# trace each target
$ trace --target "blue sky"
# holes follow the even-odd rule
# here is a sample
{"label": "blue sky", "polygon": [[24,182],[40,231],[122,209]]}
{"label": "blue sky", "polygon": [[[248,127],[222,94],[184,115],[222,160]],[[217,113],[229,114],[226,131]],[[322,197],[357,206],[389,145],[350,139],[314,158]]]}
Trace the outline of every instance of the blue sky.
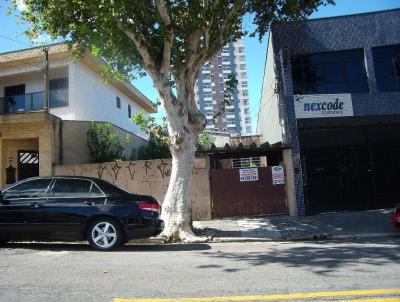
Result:
{"label": "blue sky", "polygon": [[[248,70],[249,91],[253,126],[253,132],[256,128],[259,103],[260,99],[263,75],[267,48],[267,37],[264,37],[263,41],[259,42],[257,38],[245,38],[247,68]],[[336,0],[336,6],[319,7],[321,8],[310,17],[317,18],[342,15],[352,14],[397,8],[400,8],[400,0]],[[0,0],[0,52],[4,52],[26,48],[30,42],[23,33],[27,26],[26,24],[17,24],[15,15],[8,16],[6,13],[10,3],[4,0]],[[157,99],[157,94],[149,77],[135,80],[134,85],[146,95],[150,99],[154,101]],[[19,42],[15,42],[3,37],[6,37]],[[245,25],[250,21],[245,20]]]}

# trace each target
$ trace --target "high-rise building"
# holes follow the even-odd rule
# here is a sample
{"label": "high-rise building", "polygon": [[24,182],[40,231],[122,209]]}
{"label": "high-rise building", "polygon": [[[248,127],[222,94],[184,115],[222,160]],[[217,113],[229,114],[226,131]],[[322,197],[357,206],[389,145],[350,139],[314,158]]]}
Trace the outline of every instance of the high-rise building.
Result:
{"label": "high-rise building", "polygon": [[[206,130],[222,132],[228,132],[234,135],[246,135],[252,133],[251,119],[249,98],[245,51],[243,40],[228,43],[223,49],[201,68],[196,86],[196,101],[202,113],[204,113],[207,119],[207,123]],[[231,97],[231,104],[227,106],[224,100],[224,93],[226,86],[226,82],[231,74],[236,76],[237,81],[237,86]],[[223,113],[214,118],[215,114],[220,110],[221,106],[225,107]]]}

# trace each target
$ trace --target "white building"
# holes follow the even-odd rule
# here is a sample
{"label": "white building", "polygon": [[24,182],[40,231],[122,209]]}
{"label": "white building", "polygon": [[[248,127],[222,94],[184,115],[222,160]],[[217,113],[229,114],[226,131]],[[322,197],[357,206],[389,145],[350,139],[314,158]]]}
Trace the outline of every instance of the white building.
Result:
{"label": "white building", "polygon": [[[123,139],[129,133],[130,139],[124,156],[129,157],[132,150],[137,149],[146,142],[147,135],[141,132],[138,126],[131,120],[131,116],[141,111],[148,113],[153,113],[157,110],[150,101],[128,82],[104,82],[101,76],[103,61],[89,54],[80,60],[73,59],[71,52],[66,44],[56,44],[48,47],[49,57],[49,112],[44,112],[44,53],[42,48],[35,48],[0,54],[0,131],[1,175],[6,165],[20,166],[19,155],[21,150],[27,150],[39,153],[40,161],[37,168],[40,175],[51,174],[52,167],[57,164],[85,163],[89,161],[89,154],[87,144],[87,131],[92,121],[113,123],[113,130],[118,132]],[[17,179],[21,178],[20,172],[17,166]],[[3,174],[0,179],[5,183],[5,178]]]}

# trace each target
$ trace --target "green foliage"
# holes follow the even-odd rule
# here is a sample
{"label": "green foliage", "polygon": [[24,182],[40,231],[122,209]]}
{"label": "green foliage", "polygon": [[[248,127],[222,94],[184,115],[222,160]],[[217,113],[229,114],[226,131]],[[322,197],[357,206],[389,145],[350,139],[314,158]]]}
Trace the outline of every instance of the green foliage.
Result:
{"label": "green foliage", "polygon": [[199,135],[198,144],[199,149],[206,151],[207,151],[211,150],[216,140],[216,139],[211,133],[207,132],[203,132],[203,133]]}
{"label": "green foliage", "polygon": [[234,74],[230,74],[228,75],[228,79],[224,84],[224,97],[223,102],[221,102],[217,111],[214,115],[213,117],[214,121],[226,111],[226,106],[232,106],[232,102],[234,93],[237,88],[238,80],[237,80],[235,75]]}
{"label": "green foliage", "polygon": [[[74,47],[76,54],[81,55],[88,49],[92,54],[104,58],[117,72],[134,77],[144,69],[148,72],[162,70],[163,60],[166,50],[170,55],[167,73],[177,79],[180,72],[185,70],[188,63],[195,64],[195,72],[206,61],[213,57],[229,40],[236,40],[248,33],[243,27],[243,17],[249,15],[256,27],[250,34],[262,37],[268,30],[272,22],[305,19],[321,5],[333,4],[335,0],[238,0],[172,1],[162,0],[150,1],[138,0],[133,2],[126,0],[99,1],[91,0],[70,0],[66,1],[52,0],[25,0],[26,8],[20,11],[25,20],[33,24],[27,32],[32,38],[46,31],[52,38],[61,37],[69,41]],[[145,61],[151,57],[151,63]],[[14,0],[14,6],[18,0]]]}
{"label": "green foliage", "polygon": [[168,144],[168,130],[167,125],[165,117],[160,125],[157,122],[153,116],[145,117],[144,112],[140,112],[132,117],[132,120],[140,127],[142,131],[149,133],[149,141],[147,146],[142,146],[139,150],[139,159],[143,160],[146,159],[155,159],[170,158],[171,155]]}
{"label": "green foliage", "polygon": [[133,147],[130,153],[129,160],[131,161],[135,161],[137,158],[137,150],[134,148]]}
{"label": "green foliage", "polygon": [[90,153],[91,161],[97,163],[113,161],[119,160],[123,159],[123,152],[126,146],[129,141],[129,135],[126,136],[124,144],[121,143],[120,136],[116,133],[111,131],[112,127],[112,123],[100,123],[92,122],[89,129],[87,133],[87,141]]}

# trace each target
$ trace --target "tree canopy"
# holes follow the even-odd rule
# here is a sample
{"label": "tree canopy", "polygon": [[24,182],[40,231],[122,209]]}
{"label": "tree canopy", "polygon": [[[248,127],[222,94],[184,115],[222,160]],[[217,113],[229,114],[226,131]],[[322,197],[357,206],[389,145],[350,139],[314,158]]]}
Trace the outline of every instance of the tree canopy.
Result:
{"label": "tree canopy", "polygon": [[[93,54],[105,58],[112,67],[125,75],[143,71],[143,67],[153,78],[159,69],[166,78],[171,74],[176,78],[179,72],[189,65],[198,68],[211,57],[230,40],[235,40],[246,34],[258,35],[260,39],[268,30],[271,22],[275,22],[301,19],[307,17],[321,5],[332,4],[334,0],[197,0],[190,1],[182,0],[171,1],[165,0],[138,0],[134,1],[118,0],[105,1],[101,0],[71,0],[67,1],[47,0],[25,0],[26,8],[20,13],[33,25],[27,34],[34,36],[43,32],[49,33],[51,37],[56,38],[60,36],[75,44],[77,52],[82,52],[88,47]],[[243,18],[246,14],[250,14],[256,27],[251,33],[242,28]]]}

